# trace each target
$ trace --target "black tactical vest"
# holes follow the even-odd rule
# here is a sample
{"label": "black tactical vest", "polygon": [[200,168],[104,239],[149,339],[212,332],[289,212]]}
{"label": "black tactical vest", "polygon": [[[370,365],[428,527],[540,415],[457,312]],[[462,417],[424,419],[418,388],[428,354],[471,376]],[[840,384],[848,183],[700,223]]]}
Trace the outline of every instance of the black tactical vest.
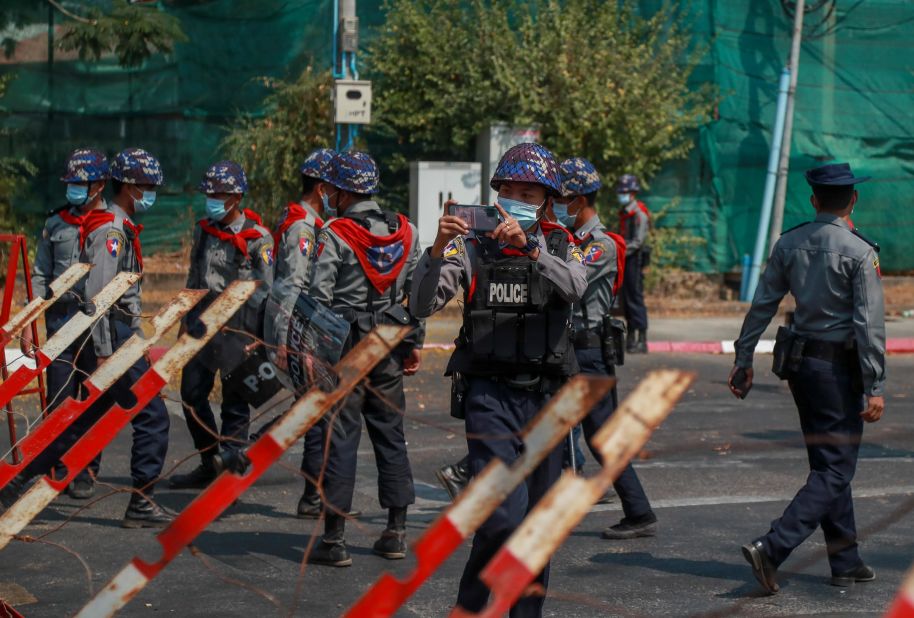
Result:
{"label": "black tactical vest", "polygon": [[[492,243],[485,240],[478,245],[479,255],[475,269],[475,285],[464,306],[463,327],[449,369],[469,375],[512,376],[523,374],[560,377],[574,375],[578,370],[572,343],[572,304],[563,299],[536,267],[536,263],[525,256],[506,256]],[[549,253],[565,258],[568,244],[567,237],[561,232],[553,232],[546,241]]]}

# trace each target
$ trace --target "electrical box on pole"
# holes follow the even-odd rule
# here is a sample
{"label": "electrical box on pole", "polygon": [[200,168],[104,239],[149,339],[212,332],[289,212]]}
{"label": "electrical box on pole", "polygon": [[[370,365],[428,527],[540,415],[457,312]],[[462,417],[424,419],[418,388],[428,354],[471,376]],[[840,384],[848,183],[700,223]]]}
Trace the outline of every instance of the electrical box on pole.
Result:
{"label": "electrical box on pole", "polygon": [[336,80],[334,90],[334,119],[336,123],[345,124],[371,124],[371,112],[372,90],[370,81],[350,80]]}

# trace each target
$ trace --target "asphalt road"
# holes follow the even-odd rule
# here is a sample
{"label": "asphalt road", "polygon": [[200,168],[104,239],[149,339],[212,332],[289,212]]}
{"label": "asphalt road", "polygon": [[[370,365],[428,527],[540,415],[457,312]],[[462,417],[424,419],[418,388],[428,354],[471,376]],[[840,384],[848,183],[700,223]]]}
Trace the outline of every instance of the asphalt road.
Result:
{"label": "asphalt road", "polygon": [[[803,482],[807,472],[795,411],[786,388],[765,370],[771,357],[759,357],[757,385],[746,401],[735,400],[724,385],[732,356],[651,355],[631,358],[619,375],[623,396],[648,370],[664,365],[698,372],[696,383],[646,448],[636,468],[659,516],[658,536],[634,541],[602,541],[600,531],[622,517],[618,503],[596,507],[555,555],[546,610],[548,616],[802,615],[833,616],[882,615],[914,557],[914,488],[913,387],[902,377],[914,369],[914,357],[891,357],[887,413],[882,422],[867,428],[854,488],[863,556],[877,571],[877,581],[847,589],[831,588],[821,533],[817,533],[783,565],[779,595],[763,597],[739,551],[740,545],[763,533]],[[337,616],[385,570],[407,574],[414,560],[390,562],[372,555],[369,548],[387,521],[377,502],[374,455],[363,433],[355,505],[366,513],[347,533],[354,564],[348,569],[302,566],[302,557],[316,524],[293,517],[303,482],[295,475],[301,450],[289,453],[196,541],[194,553],[185,551],[124,610],[121,615],[230,616],[272,615]],[[119,528],[128,497],[117,492],[78,512],[86,504],[62,497],[23,532],[43,542],[14,542],[0,554],[0,592],[28,617],[72,615],[135,554],[154,561],[160,552],[152,531]],[[447,503],[446,493],[435,483],[434,469],[461,456],[465,449],[461,424],[447,415],[449,384],[441,376],[447,353],[429,352],[420,376],[408,380],[407,432],[419,499],[410,514],[409,533],[414,539]],[[444,616],[452,605],[467,549],[466,544],[412,599],[398,616]],[[129,433],[124,433],[105,452],[101,481],[113,487],[128,486]],[[172,415],[170,463],[186,458],[193,449],[177,405],[169,404]],[[166,507],[182,509],[195,493],[161,488],[157,497]]]}

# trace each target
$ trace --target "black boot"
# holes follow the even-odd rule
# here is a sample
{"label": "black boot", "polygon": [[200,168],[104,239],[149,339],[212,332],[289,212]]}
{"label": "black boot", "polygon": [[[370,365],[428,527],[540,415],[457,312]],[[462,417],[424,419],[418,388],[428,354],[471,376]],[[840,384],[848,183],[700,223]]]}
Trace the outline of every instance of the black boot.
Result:
{"label": "black boot", "polygon": [[630,353],[634,353],[637,345],[637,332],[628,324],[626,331],[626,352]]}
{"label": "black boot", "polygon": [[467,457],[462,460],[454,464],[443,466],[436,471],[436,476],[440,483],[448,493],[453,501],[457,496],[466,486],[469,482],[470,478]]}
{"label": "black boot", "polygon": [[641,329],[637,331],[637,342],[635,347],[633,351],[635,353],[648,353],[647,342],[647,333],[646,329]]}
{"label": "black boot", "polygon": [[339,567],[346,567],[351,566],[352,560],[346,547],[344,538],[345,520],[343,516],[327,513],[325,521],[325,531],[323,537],[315,546],[308,557],[308,563]]}
{"label": "black boot", "polygon": [[201,489],[205,488],[214,480],[217,475],[212,455],[204,455],[200,464],[190,472],[185,474],[177,474],[171,477],[169,483],[169,487],[173,489]]}
{"label": "black boot", "polygon": [[316,519],[320,517],[322,509],[322,505],[319,494],[309,482],[306,486],[305,490],[298,503],[296,517],[304,519]]}
{"label": "black boot", "polygon": [[79,500],[84,500],[92,498],[95,493],[95,483],[94,479],[87,470],[84,470],[68,485],[66,491],[71,498]]}
{"label": "black boot", "polygon": [[373,552],[389,560],[402,559],[406,557],[407,546],[405,541],[406,535],[406,528],[405,530],[407,507],[396,507],[389,509],[387,529],[382,533],[380,538],[373,544]]}
{"label": "black boot", "polygon": [[147,489],[144,496],[136,489],[132,495],[122,522],[122,528],[162,528],[174,521],[175,517],[151,501],[152,496],[151,489]]}

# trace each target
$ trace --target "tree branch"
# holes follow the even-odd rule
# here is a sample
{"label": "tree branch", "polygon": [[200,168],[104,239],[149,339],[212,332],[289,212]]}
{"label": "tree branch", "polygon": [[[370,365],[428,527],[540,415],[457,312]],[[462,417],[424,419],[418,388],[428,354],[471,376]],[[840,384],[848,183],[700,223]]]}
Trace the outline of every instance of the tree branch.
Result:
{"label": "tree branch", "polygon": [[91,25],[97,25],[97,20],[85,18],[69,11],[55,0],[48,0],[46,1],[64,15],[79,22]]}

